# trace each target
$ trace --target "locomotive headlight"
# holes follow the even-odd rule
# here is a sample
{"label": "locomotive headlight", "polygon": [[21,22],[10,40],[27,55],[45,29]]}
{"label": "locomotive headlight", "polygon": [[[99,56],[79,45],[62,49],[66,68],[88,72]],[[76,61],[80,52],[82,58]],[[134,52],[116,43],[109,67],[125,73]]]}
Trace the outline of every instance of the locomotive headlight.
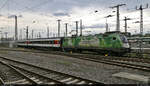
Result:
{"label": "locomotive headlight", "polygon": [[129,48],[129,44],[127,43],[123,43],[123,47],[125,48]]}

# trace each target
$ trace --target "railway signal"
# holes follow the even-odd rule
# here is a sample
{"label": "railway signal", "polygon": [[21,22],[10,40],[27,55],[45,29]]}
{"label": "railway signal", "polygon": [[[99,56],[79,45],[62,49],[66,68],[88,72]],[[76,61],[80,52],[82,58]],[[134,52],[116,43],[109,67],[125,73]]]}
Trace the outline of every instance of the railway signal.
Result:
{"label": "railway signal", "polygon": [[113,8],[111,9],[116,8],[117,8],[117,14],[116,14],[117,16],[117,20],[116,23],[117,21],[116,26],[116,31],[120,31],[120,16],[119,11],[119,7],[122,6],[126,5],[127,4],[119,4],[117,5],[109,8]]}
{"label": "railway signal", "polygon": [[133,20],[130,18],[125,17],[125,19],[123,19],[125,22],[125,35],[127,32],[127,20]]}

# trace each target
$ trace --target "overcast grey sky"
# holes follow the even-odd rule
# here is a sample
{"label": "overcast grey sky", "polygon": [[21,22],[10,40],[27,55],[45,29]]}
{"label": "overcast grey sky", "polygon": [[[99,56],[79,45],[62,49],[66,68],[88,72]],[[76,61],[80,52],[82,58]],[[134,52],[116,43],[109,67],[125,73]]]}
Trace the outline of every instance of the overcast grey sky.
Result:
{"label": "overcast grey sky", "polygon": [[[91,35],[93,33],[98,33],[105,32],[105,21],[104,17],[110,14],[111,14],[115,15],[116,13],[111,12],[117,9],[112,9],[108,7],[113,6],[119,4],[125,4],[127,5],[120,8],[120,12],[121,18],[120,17],[121,23],[121,31],[124,31],[124,23],[122,20],[125,16],[133,18],[135,20],[129,21],[129,31],[133,33],[138,33],[139,31],[139,26],[140,25],[131,23],[139,20],[140,12],[135,10],[136,5],[138,8],[141,4],[144,6],[148,3],[149,5],[150,1],[150,0],[0,0],[0,23],[1,21],[0,27],[5,28],[4,30],[3,28],[3,32],[9,32],[9,36],[13,36],[14,34],[14,15],[18,15],[18,27],[19,35],[22,28],[22,32],[24,32],[23,28],[25,28],[28,24],[30,32],[33,28],[35,30],[35,34],[39,32],[39,31],[43,33],[43,37],[47,36],[46,35],[46,27],[49,26],[51,33],[55,34],[57,31],[57,19],[61,19],[61,29],[62,35],[64,32],[64,23],[69,23],[69,31],[73,30],[75,28],[75,24],[74,21],[82,19],[85,28],[85,32],[86,34],[86,30],[91,31]],[[149,20],[150,18],[149,9],[144,10],[144,18],[145,24],[144,29],[145,27],[145,32],[147,32],[149,28]],[[108,19],[108,21],[111,31],[115,30],[116,20],[116,16],[113,17]],[[95,10],[98,10],[98,13],[94,13]]]}

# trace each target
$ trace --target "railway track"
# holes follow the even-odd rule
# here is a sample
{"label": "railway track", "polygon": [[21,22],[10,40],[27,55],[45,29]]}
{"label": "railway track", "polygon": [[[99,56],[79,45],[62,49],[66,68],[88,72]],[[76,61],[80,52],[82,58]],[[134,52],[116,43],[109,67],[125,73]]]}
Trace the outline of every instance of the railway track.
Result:
{"label": "railway track", "polygon": [[0,85],[4,85],[5,84],[4,80],[0,77]]}
{"label": "railway track", "polygon": [[78,57],[80,59],[87,60],[95,62],[102,63],[106,64],[119,66],[129,68],[136,69],[144,71],[150,72],[150,67],[148,66],[140,65],[128,63],[116,61],[111,60],[107,59],[103,59],[99,60],[90,58]]}
{"label": "railway track", "polygon": [[[42,83],[46,84],[44,83],[53,84],[105,84],[103,83],[102,83],[86,79],[80,77],[74,76],[67,74],[63,73],[48,69],[41,67],[26,63],[19,61],[14,60],[6,58],[7,57],[0,57],[2,61],[8,62],[10,64],[8,65],[12,67],[17,70],[18,70],[29,78],[35,82],[35,84],[44,84]],[[46,79],[46,83],[45,81]]]}
{"label": "railway track", "polygon": [[[16,81],[11,81],[7,82],[2,79],[4,78],[0,78],[1,84],[2,85],[9,84],[28,84],[26,83],[31,84],[36,84],[36,82],[30,78],[25,74],[23,73],[19,70],[10,65],[3,61],[0,61],[1,64],[5,66],[5,69],[7,66],[7,70],[9,67],[9,71],[13,72],[12,71],[14,72],[15,70],[15,73],[20,76],[19,78],[23,79],[21,80],[19,81],[21,81],[23,82]],[[11,75],[16,77],[18,76],[14,76],[16,75],[14,74]],[[25,80],[23,81],[22,80]],[[15,82],[16,82],[17,83],[15,83]]]}
{"label": "railway track", "polygon": [[[145,59],[133,58],[126,58],[116,57],[106,56],[108,57],[96,55],[86,54],[77,54],[79,53],[75,54],[72,54],[60,52],[47,52],[41,51],[43,52],[38,52],[39,53],[46,53],[57,54],[62,55],[69,56],[85,60],[89,60],[92,61],[102,63],[113,65],[125,67],[130,68],[141,70],[150,72],[148,71],[150,71],[150,67],[148,66],[134,64],[123,62],[122,61],[137,62],[150,63],[149,59]],[[33,53],[37,53],[37,52],[33,52]]]}
{"label": "railway track", "polygon": [[[149,66],[139,65],[130,63],[126,63],[129,62],[135,62],[146,63],[150,63],[150,59],[139,58],[135,58],[125,57],[127,58],[121,57],[109,56],[105,57],[107,56],[102,56],[90,54],[81,54],[77,53],[76,55],[72,54],[65,53],[59,52],[61,53],[55,52],[53,53],[52,51],[52,54],[56,54],[61,55],[69,56],[85,60],[94,61],[95,62],[108,64],[113,65],[124,67],[129,68],[141,70],[150,72],[150,67]],[[40,52],[38,53],[42,53],[44,52]],[[127,62],[125,62],[126,60]]]}
{"label": "railway track", "polygon": [[104,58],[110,60],[120,61],[133,62],[146,63],[150,63],[150,59],[137,58],[132,58],[128,57],[130,58],[126,57],[127,58],[119,57],[115,57],[111,58]]}
{"label": "railway track", "polygon": [[51,54],[62,55],[74,57],[82,57],[95,58],[93,59],[97,58],[101,60],[102,59],[114,60],[119,61],[124,61],[135,62],[146,63],[150,63],[150,59],[148,58],[138,58],[136,57],[137,58],[133,57],[125,57],[127,56],[123,57],[109,56],[105,57],[107,56],[103,56],[96,53],[89,53],[91,54],[87,53],[79,53],[71,54],[67,52],[54,51],[50,51],[46,50],[45,51],[37,50],[29,50],[31,49],[27,50],[23,50],[9,49],[4,49],[2,50],[15,51],[27,52],[38,53],[42,53]]}

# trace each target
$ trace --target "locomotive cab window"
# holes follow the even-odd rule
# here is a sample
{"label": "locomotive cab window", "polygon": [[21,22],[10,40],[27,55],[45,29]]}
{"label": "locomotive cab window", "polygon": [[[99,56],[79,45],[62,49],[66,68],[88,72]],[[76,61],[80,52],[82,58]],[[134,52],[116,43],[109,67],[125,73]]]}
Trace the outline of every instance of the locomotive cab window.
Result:
{"label": "locomotive cab window", "polygon": [[122,35],[120,36],[121,40],[125,43],[128,43],[128,41],[126,37]]}
{"label": "locomotive cab window", "polygon": [[116,40],[116,37],[111,38],[114,40]]}

